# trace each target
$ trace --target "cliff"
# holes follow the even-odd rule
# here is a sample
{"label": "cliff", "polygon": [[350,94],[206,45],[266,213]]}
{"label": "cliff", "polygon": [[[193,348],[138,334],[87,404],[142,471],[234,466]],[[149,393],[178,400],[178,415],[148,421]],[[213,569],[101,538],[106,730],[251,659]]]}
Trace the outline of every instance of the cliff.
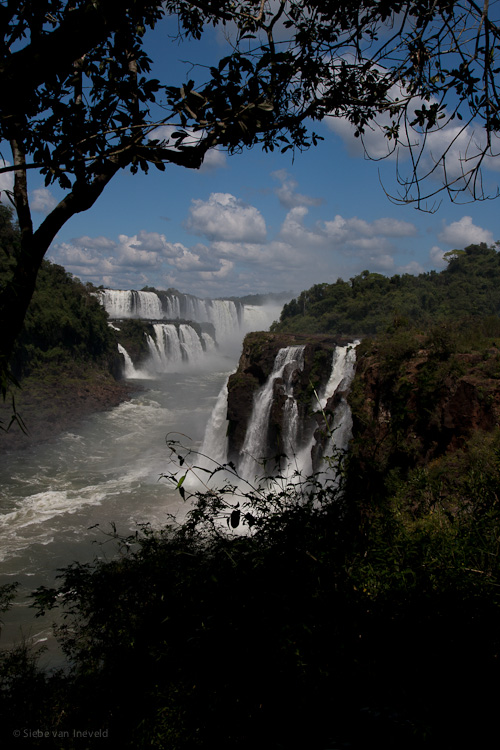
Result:
{"label": "cliff", "polygon": [[[251,418],[255,392],[266,382],[272,372],[277,354],[280,349],[293,346],[304,346],[304,365],[302,371],[296,370],[292,375],[294,397],[299,409],[299,423],[303,431],[315,419],[311,405],[314,401],[314,391],[319,392],[326,384],[331,372],[332,355],[336,346],[349,344],[349,339],[328,335],[315,335],[258,332],[249,334],[245,338],[237,371],[228,380],[228,435],[229,441],[228,460],[236,461],[244,443],[247,427]],[[283,390],[283,378],[277,378],[274,384],[273,398],[269,420],[269,455],[274,455],[280,452],[280,434],[283,421],[283,410],[286,399]],[[299,444],[301,436],[299,432],[298,438]]]}
{"label": "cliff", "polygon": [[[422,471],[439,478],[442,485],[463,479],[470,467],[466,460],[474,445],[481,442],[485,445],[495,439],[500,421],[500,351],[493,335],[498,329],[498,320],[483,321],[482,330],[458,326],[431,330],[424,334],[411,330],[396,331],[374,340],[365,340],[358,348],[356,375],[348,398],[353,418],[352,458],[357,468],[375,484],[386,487],[396,475],[404,481]],[[450,463],[453,459],[455,476],[450,475]],[[468,464],[458,467],[458,458]]]}

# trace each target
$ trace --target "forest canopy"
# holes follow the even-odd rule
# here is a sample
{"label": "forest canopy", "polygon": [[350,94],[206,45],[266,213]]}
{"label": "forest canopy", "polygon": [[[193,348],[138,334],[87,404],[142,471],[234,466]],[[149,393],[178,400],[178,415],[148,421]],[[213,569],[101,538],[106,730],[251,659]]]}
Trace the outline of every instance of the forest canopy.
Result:
{"label": "forest canopy", "polygon": [[481,317],[500,314],[500,255],[497,249],[483,243],[448,253],[448,266],[441,272],[433,271],[417,275],[406,274],[389,277],[366,270],[347,281],[339,279],[333,284],[318,284],[303,292],[284,306],[279,322],[273,325],[273,331],[320,333],[370,334],[385,330],[388,326],[404,324],[427,325],[467,317]]}

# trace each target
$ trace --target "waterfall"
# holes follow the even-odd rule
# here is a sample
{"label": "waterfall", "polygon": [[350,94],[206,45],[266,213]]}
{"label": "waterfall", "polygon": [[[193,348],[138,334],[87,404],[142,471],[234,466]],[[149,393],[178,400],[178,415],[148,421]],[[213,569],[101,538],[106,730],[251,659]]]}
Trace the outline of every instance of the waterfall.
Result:
{"label": "waterfall", "polygon": [[[260,306],[243,304],[237,301],[220,299],[202,299],[173,290],[161,291],[144,291],[104,289],[96,292],[96,296],[112,320],[135,319],[150,321],[154,328],[154,336],[146,334],[147,347],[150,353],[152,366],[155,372],[167,372],[186,362],[197,367],[206,355],[215,352],[218,345],[225,355],[237,357],[243,336],[250,331],[268,329],[273,320],[278,317],[281,307],[276,305]],[[200,336],[195,327],[200,325],[209,328],[212,334],[202,331]],[[126,368],[125,377],[131,370]]]}
{"label": "waterfall", "polygon": [[[113,290],[105,289],[98,293],[99,300],[106,310],[111,319],[136,318],[148,320],[180,320],[212,324],[215,328],[217,340],[221,343],[234,337],[235,332],[239,332],[241,328],[241,311],[242,305],[231,300],[220,300],[202,299],[172,291],[166,292],[135,291],[125,290]],[[260,322],[266,322],[266,329],[273,320],[266,320],[264,315],[260,315]]]}
{"label": "waterfall", "polygon": [[329,429],[333,436],[328,439],[325,449],[321,449],[318,441],[317,424],[314,423],[308,438],[302,448],[298,450],[295,466],[304,475],[310,475],[315,471],[325,472],[328,468],[328,463],[323,457],[332,455],[339,451],[346,450],[351,436],[352,424],[350,409],[344,396],[340,396],[340,401],[335,408],[332,425],[326,426],[323,413],[329,400],[338,392],[348,391],[355,373],[356,347],[360,342],[356,340],[345,346],[336,346],[333,353],[331,371],[329,378],[325,385],[311,405],[312,411],[321,412],[321,421],[324,425],[318,429],[325,431]]}
{"label": "waterfall", "polygon": [[137,377],[137,373],[135,367],[131,358],[125,348],[120,344],[118,344],[118,349],[119,353],[123,356],[125,364],[124,367],[124,373],[126,378],[133,378]]}
{"label": "waterfall", "polygon": [[[275,359],[273,369],[267,381],[255,395],[251,419],[247,428],[245,440],[242,449],[242,456],[238,469],[241,476],[245,479],[251,480],[258,472],[262,473],[261,460],[268,458],[268,433],[269,417],[275,391],[275,383],[279,378],[283,378],[282,392],[286,399],[285,404],[293,400],[292,378],[295,371],[302,370],[304,362],[304,346],[293,346],[280,349]],[[293,408],[284,406],[282,432],[287,441],[292,438],[296,422]]]}
{"label": "waterfall", "polygon": [[329,429],[330,434],[323,451],[319,450],[320,459],[318,469],[322,471],[327,471],[329,467],[328,457],[334,457],[337,453],[346,451],[352,434],[352,421],[351,410],[344,395],[349,389],[355,374],[356,346],[361,342],[357,340],[345,347],[337,347],[335,351],[332,366],[332,372],[323,396],[320,400],[321,408],[324,409],[328,401],[338,392],[341,398],[335,408],[332,422]]}
{"label": "waterfall", "polygon": [[138,318],[154,320],[164,318],[160,299],[156,293],[144,291],[120,290],[115,290],[105,289],[100,292],[100,301],[108,313],[110,319]]}
{"label": "waterfall", "polygon": [[228,378],[226,380],[220,391],[213,409],[205,431],[201,452],[202,456],[199,464],[205,468],[211,470],[215,468],[217,464],[224,465],[227,461],[227,450],[228,446],[227,429],[228,425],[227,416]]}
{"label": "waterfall", "polygon": [[193,327],[187,324],[176,325],[172,323],[153,323],[154,336],[147,334],[146,338],[151,358],[153,369],[158,373],[173,371],[184,365],[197,366],[203,362],[206,352],[215,351],[215,341],[206,333],[202,333],[201,337]]}
{"label": "waterfall", "polygon": [[[263,460],[273,458],[276,453],[287,454],[287,465],[276,466],[282,476],[292,479],[297,473],[306,478],[316,472],[335,478],[335,465],[329,458],[347,450],[352,431],[352,421],[350,409],[345,396],[348,391],[355,373],[356,350],[359,340],[345,346],[336,346],[333,353],[331,369],[325,385],[311,405],[311,410],[318,418],[301,423],[301,413],[294,395],[293,385],[296,374],[304,368],[304,346],[297,346],[280,349],[276,356],[272,371],[267,380],[254,396],[253,409],[247,428],[237,467],[238,474],[248,482],[265,473],[262,464]],[[228,448],[227,429],[227,383],[219,395],[207,427],[201,452],[221,464],[227,463]],[[275,401],[279,401],[282,415],[279,436],[280,443],[278,450],[269,447],[269,426],[271,412]],[[325,424],[325,410],[333,409],[333,415]],[[318,429],[318,423],[324,422],[324,427]],[[330,434],[325,441],[324,434],[327,430]]]}

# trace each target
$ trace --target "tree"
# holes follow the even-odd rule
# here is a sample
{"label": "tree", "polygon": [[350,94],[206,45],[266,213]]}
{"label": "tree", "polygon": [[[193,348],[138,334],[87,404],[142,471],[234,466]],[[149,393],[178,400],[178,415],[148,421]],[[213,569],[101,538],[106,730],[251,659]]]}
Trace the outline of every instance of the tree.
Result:
{"label": "tree", "polygon": [[[127,0],[117,3],[112,0],[0,0],[0,19],[4,34],[0,52],[0,140],[10,144],[12,158],[0,171],[15,173],[11,198],[17,213],[22,240],[12,273],[0,292],[1,366],[6,365],[32,295],[40,263],[58,230],[75,214],[89,209],[121,168],[147,171],[151,164],[163,171],[168,163],[199,169],[208,150],[217,146],[232,152],[261,143],[265,150],[305,149],[319,137],[309,132],[307,122],[331,117],[348,119],[361,139],[369,128],[380,127],[392,148],[405,147],[411,152],[412,171],[402,199],[420,201],[421,154],[431,136],[457,119],[460,125],[447,132],[448,141],[428,172],[441,174],[443,185],[452,196],[465,190],[474,198],[485,197],[480,184],[480,165],[492,152],[492,139],[499,129],[498,98],[496,83],[499,29],[486,1],[482,7],[473,2],[403,0],[271,0]],[[195,78],[177,86],[152,78],[145,31],[165,24],[176,29],[173,41],[199,40],[207,27],[223,26],[227,35],[227,53],[211,67],[195,68]],[[27,175],[32,168],[41,171],[47,185],[57,182],[67,193],[34,232],[29,203]],[[458,177],[448,169],[453,148],[468,134],[472,122],[479,122],[480,135],[475,154],[466,153]]]}

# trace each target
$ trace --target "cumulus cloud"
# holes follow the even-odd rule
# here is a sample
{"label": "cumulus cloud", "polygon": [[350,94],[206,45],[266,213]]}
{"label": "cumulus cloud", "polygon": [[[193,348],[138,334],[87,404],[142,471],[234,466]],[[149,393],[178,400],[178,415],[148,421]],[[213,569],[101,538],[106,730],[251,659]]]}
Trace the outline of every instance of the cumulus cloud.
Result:
{"label": "cumulus cloud", "polygon": [[308,253],[313,253],[328,260],[329,268],[338,268],[337,275],[345,276],[367,268],[384,272],[395,271],[395,256],[404,252],[400,244],[394,246],[393,239],[417,236],[417,229],[412,223],[385,217],[370,222],[356,217],[344,217],[338,214],[332,219],[315,223],[311,226],[306,226],[305,221],[308,211],[306,207],[297,207],[288,212],[281,229],[280,238],[292,246],[306,248]]}
{"label": "cumulus cloud", "polygon": [[212,241],[221,241],[255,243],[263,242],[266,237],[266,225],[263,217],[258,209],[245,203],[228,193],[212,193],[207,201],[197,199],[192,201],[189,218],[186,225],[189,230],[196,234],[202,235]]}
{"label": "cumulus cloud", "polygon": [[[66,243],[56,244],[51,248],[50,258],[63,265],[76,276],[90,280],[96,284],[110,284],[115,287],[136,288],[148,283],[148,277],[160,264],[162,257],[161,246],[151,250],[147,243],[162,236],[143,232],[133,236],[119,235],[117,242],[104,236],[93,237],[83,236]],[[165,239],[162,246],[166,246]]]}
{"label": "cumulus cloud", "polygon": [[307,248],[322,246],[325,242],[325,232],[317,225],[312,228],[306,227],[303,220],[308,213],[308,209],[303,206],[298,206],[289,211],[282,225],[280,233],[280,238],[285,240],[294,245],[299,244]]}
{"label": "cumulus cloud", "polygon": [[464,248],[471,244],[477,244],[483,242],[487,244],[491,244],[495,241],[493,235],[490,231],[473,224],[471,216],[463,216],[460,220],[444,226],[443,230],[438,235],[438,239],[446,244],[454,247],[460,249]]}
{"label": "cumulus cloud", "polygon": [[275,192],[279,199],[281,205],[288,209],[300,206],[305,206],[320,205],[324,202],[322,198],[314,198],[295,192],[298,185],[297,181],[291,177],[285,168],[271,173],[273,177],[281,182],[280,187],[276,188]]}
{"label": "cumulus cloud", "polygon": [[31,206],[32,210],[40,213],[47,214],[54,209],[58,202],[48,188],[43,187],[33,190],[31,198]]}
{"label": "cumulus cloud", "polygon": [[234,263],[228,260],[222,259],[221,262],[221,268],[217,271],[210,271],[200,272],[201,278],[205,280],[222,279],[228,278],[229,273],[234,269]]}
{"label": "cumulus cloud", "polygon": [[331,220],[316,223],[311,227],[305,226],[304,220],[308,212],[306,207],[298,207],[291,210],[287,215],[281,229],[280,237],[292,245],[326,250],[351,257],[359,257],[366,264],[372,263],[379,268],[387,269],[393,266],[392,256],[395,251],[391,241],[395,238],[416,236],[417,232],[416,227],[411,223],[389,218],[381,218],[371,222],[354,217],[346,218],[338,214]]}
{"label": "cumulus cloud", "polygon": [[417,230],[415,226],[408,222],[390,218],[381,218],[371,222],[355,217],[346,219],[337,214],[333,220],[324,222],[325,233],[332,239],[337,242],[352,242],[364,238],[368,238],[371,240],[382,237],[390,238],[407,237],[416,236]]}
{"label": "cumulus cloud", "polygon": [[446,267],[447,263],[444,257],[444,252],[439,246],[435,245],[431,249],[429,253],[429,257],[431,262],[433,266],[437,267],[439,269]]}
{"label": "cumulus cloud", "polygon": [[116,288],[139,288],[147,284],[159,285],[160,279],[168,286],[176,286],[196,294],[205,295],[201,283],[227,278],[234,267],[234,261],[218,256],[214,249],[198,243],[189,249],[181,243],[170,243],[163,234],[143,230],[132,236],[121,234],[116,241],[102,236],[94,237],[84,236],[74,239],[70,242],[57,244],[51,248],[50,258],[63,265],[76,276],[92,281],[96,285],[104,284]]}

